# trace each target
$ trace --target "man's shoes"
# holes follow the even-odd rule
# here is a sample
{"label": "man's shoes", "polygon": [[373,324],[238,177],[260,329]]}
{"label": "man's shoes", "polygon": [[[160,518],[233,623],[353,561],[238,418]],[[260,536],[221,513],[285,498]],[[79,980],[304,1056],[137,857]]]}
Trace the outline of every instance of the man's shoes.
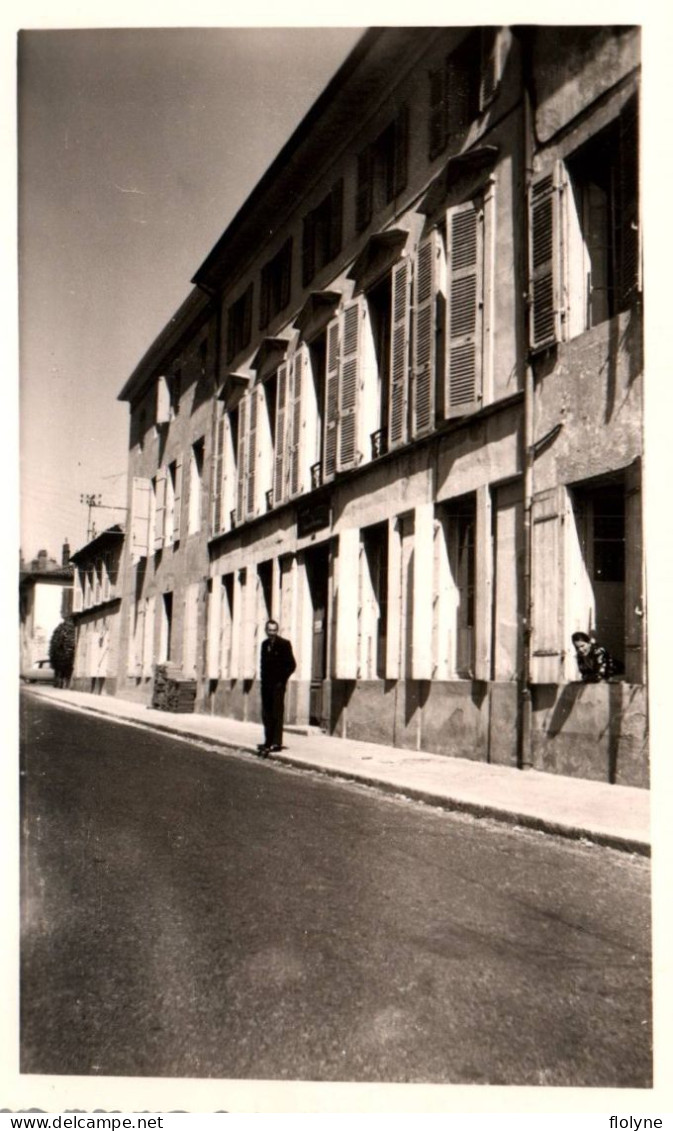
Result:
{"label": "man's shoes", "polygon": [[257,746],[257,751],[258,755],[263,758],[267,757],[271,747],[262,744]]}
{"label": "man's shoes", "polygon": [[268,751],[271,752],[278,752],[282,751],[283,747],[279,745],[272,745],[268,747]]}

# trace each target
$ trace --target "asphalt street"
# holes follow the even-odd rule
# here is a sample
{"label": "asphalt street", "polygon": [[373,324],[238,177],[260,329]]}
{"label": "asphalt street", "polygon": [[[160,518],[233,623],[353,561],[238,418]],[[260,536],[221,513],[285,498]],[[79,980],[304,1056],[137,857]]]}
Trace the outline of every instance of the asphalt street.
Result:
{"label": "asphalt street", "polygon": [[21,1069],[23,1073],[622,1087],[647,1087],[651,1082],[650,896],[647,859],[452,814],[239,754],[58,708],[28,695],[22,696],[22,910]]}

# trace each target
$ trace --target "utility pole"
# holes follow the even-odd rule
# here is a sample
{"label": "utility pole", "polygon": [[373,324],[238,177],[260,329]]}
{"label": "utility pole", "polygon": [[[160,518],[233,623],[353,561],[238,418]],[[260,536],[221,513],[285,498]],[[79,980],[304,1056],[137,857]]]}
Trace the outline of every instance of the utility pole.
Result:
{"label": "utility pole", "polygon": [[87,541],[91,540],[94,534],[95,529],[91,521],[91,513],[93,508],[101,505],[101,494],[80,494],[80,502],[88,506],[87,523]]}
{"label": "utility pole", "polygon": [[95,526],[91,519],[91,513],[94,508],[101,509],[107,509],[127,512],[129,508],[118,506],[110,506],[102,503],[102,496],[99,494],[80,494],[80,502],[88,506],[87,527],[87,541],[90,541],[96,535]]}

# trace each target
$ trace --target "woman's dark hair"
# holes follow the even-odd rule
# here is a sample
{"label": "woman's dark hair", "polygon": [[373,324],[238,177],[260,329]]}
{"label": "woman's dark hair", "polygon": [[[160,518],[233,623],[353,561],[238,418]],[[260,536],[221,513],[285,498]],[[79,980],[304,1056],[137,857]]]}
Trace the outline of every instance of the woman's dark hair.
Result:
{"label": "woman's dark hair", "polygon": [[572,634],[571,639],[573,643],[580,641],[590,643],[590,638],[585,632],[579,631]]}

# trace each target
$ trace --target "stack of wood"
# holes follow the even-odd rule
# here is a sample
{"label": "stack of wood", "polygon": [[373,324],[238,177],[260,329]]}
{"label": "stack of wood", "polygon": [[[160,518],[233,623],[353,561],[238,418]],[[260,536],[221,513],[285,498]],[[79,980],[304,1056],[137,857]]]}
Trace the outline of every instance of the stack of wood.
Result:
{"label": "stack of wood", "polygon": [[152,702],[152,707],[161,710],[177,713],[193,713],[195,704],[197,685],[195,680],[184,675],[179,668],[169,664],[160,664],[155,667]]}

